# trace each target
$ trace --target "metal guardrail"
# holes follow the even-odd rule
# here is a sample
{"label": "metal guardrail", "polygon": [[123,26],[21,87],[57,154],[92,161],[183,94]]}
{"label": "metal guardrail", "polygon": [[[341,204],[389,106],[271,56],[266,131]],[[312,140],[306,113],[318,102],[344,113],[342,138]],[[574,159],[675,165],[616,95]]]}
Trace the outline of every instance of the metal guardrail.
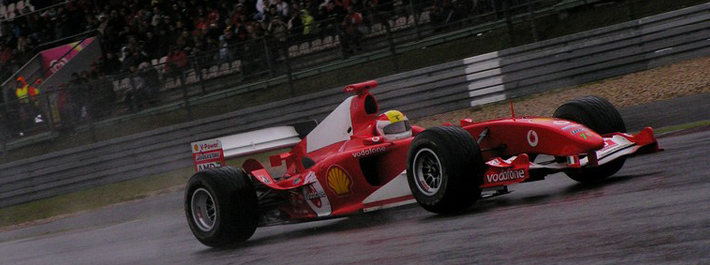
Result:
{"label": "metal guardrail", "polygon": [[[372,91],[378,98],[382,110],[397,108],[413,118],[532,94],[569,85],[575,85],[646,69],[690,58],[710,55],[710,43],[707,39],[710,29],[710,3],[608,27],[491,53],[389,76],[378,79],[380,86]],[[347,96],[338,87],[325,91],[228,113],[205,119],[151,131],[0,165],[0,208],[90,187],[190,167],[192,163],[188,147],[190,142],[312,119],[320,120]]]}

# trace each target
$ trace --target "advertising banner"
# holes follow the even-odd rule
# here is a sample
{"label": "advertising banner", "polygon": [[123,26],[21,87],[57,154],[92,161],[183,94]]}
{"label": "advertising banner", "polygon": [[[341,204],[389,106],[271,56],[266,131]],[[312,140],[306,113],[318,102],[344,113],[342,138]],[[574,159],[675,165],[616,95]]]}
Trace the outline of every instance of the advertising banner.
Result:
{"label": "advertising banner", "polygon": [[[96,39],[93,37],[80,41],[74,42],[43,51],[41,52],[42,62],[42,67],[43,71],[47,73],[45,77],[46,78],[50,76],[56,72],[69,62],[75,56]],[[49,72],[45,70],[50,69]]]}
{"label": "advertising banner", "polygon": [[210,168],[214,168],[221,167],[225,165],[225,159],[222,147],[222,142],[216,139],[207,140],[198,142],[193,142],[192,144],[194,164],[197,172],[205,170]]}

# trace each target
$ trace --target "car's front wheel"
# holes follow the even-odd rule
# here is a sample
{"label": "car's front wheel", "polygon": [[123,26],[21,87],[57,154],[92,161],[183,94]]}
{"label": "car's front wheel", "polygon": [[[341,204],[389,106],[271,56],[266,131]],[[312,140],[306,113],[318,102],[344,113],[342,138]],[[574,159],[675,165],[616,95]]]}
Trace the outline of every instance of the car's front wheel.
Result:
{"label": "car's front wheel", "polygon": [[[586,96],[568,102],[560,106],[554,113],[554,117],[570,120],[584,125],[595,132],[601,135],[616,132],[626,132],[626,126],[618,110],[609,102],[601,97],[593,96]],[[597,183],[602,181],[620,170],[623,166],[626,158],[622,157],[603,165],[592,167],[577,169],[571,169],[564,172],[570,178],[581,183]]]}
{"label": "car's front wheel", "polygon": [[480,197],[481,191],[480,187],[485,169],[479,147],[473,137],[466,131],[459,127],[434,127],[424,131],[416,136],[409,149],[407,161],[407,176],[409,185],[414,197],[423,208],[431,212],[444,214],[455,213],[471,206]]}

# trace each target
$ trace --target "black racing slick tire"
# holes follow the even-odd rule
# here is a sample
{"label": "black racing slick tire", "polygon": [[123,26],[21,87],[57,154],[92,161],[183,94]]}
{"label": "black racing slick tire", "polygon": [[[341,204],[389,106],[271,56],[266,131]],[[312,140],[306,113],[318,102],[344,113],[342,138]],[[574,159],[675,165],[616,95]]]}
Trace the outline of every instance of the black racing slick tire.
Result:
{"label": "black racing slick tire", "polygon": [[212,247],[222,247],[245,241],[251,237],[255,231],[258,224],[258,199],[252,182],[242,170],[232,167],[225,167],[221,168],[214,168],[199,172],[193,175],[187,184],[184,201],[187,220],[190,228],[197,239],[205,245]]}
{"label": "black racing slick tire", "polygon": [[[595,132],[601,135],[616,132],[627,132],[625,124],[618,110],[609,102],[603,98],[595,96],[586,96],[568,102],[560,106],[554,113],[554,117],[573,121],[584,125]],[[591,184],[600,182],[619,171],[623,166],[626,159],[622,157],[613,161],[600,166],[577,169],[565,170],[566,175],[572,179],[581,183]]]}
{"label": "black racing slick tire", "polygon": [[460,127],[441,127],[429,128],[417,135],[410,146],[407,158],[407,177],[410,189],[414,197],[420,206],[430,212],[442,214],[450,214],[459,212],[473,205],[481,195],[481,187],[485,170],[480,148],[472,135]]}

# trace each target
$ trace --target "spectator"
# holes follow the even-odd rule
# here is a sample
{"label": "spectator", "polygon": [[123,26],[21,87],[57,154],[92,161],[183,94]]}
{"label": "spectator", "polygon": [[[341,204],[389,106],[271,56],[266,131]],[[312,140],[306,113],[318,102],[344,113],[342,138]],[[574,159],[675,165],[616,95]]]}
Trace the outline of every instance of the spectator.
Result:
{"label": "spectator", "polygon": [[0,64],[4,64],[9,63],[12,57],[13,51],[10,47],[3,42],[0,42]]}
{"label": "spectator", "polygon": [[139,65],[140,74],[145,82],[145,92],[146,100],[145,104],[155,104],[158,100],[159,92],[162,85],[159,74],[156,68],[151,66],[149,63],[145,62]]}
{"label": "spectator", "polygon": [[289,30],[293,29],[297,29],[299,30],[303,27],[303,23],[301,18],[301,14],[300,11],[298,12],[292,12],[287,24]]}
{"label": "spectator", "polygon": [[367,14],[366,19],[371,22],[377,22],[382,20],[380,16],[380,14],[378,10],[379,6],[379,0],[365,0],[365,4],[364,5],[367,10]]}
{"label": "spectator", "polygon": [[130,66],[137,66],[141,63],[147,61],[149,61],[147,57],[138,49],[134,49],[130,54],[128,58],[124,59],[122,66],[122,69],[126,70],[130,68]]}
{"label": "spectator", "polygon": [[[271,38],[270,44],[271,54],[281,54],[282,49],[286,46],[288,26],[282,21],[281,17],[275,17],[269,24],[267,30],[268,34]],[[274,60],[278,58],[272,58]]]}
{"label": "spectator", "polygon": [[255,6],[257,12],[254,14],[253,19],[259,21],[263,20],[266,13],[267,9],[269,5],[269,0],[257,0]]}
{"label": "spectator", "polygon": [[113,86],[109,80],[99,71],[91,71],[91,81],[95,90],[94,95],[93,103],[94,107],[91,113],[97,118],[103,118],[109,115],[110,107],[116,99],[116,95],[113,89]]}
{"label": "spectator", "polygon": [[271,21],[272,20],[277,17],[280,17],[280,13],[279,15],[277,8],[273,5],[268,8],[268,12],[262,22],[263,24],[268,25]]}
{"label": "spectator", "polygon": [[86,71],[82,71],[80,75],[80,79],[78,88],[80,89],[79,94],[81,104],[79,112],[80,112],[80,120],[92,118],[92,114],[95,107],[92,101],[94,100],[94,84],[91,82],[89,73]]}
{"label": "spectator", "polygon": [[108,51],[102,63],[102,67],[103,73],[107,75],[111,75],[115,74],[119,72],[121,68],[121,63],[114,53],[110,51]]}
{"label": "spectator", "polygon": [[453,12],[452,4],[450,0],[435,0],[431,8],[430,7],[431,12],[430,16],[431,20],[434,25],[440,26],[446,23],[450,17]]}
{"label": "spectator", "polygon": [[342,26],[344,30],[343,39],[344,37],[343,47],[347,53],[352,54],[354,51],[354,49],[361,50],[361,46],[360,39],[363,38],[359,28],[362,26],[362,21],[363,19],[360,13],[355,11],[353,6],[347,6],[348,15],[343,19]]}
{"label": "spectator", "polygon": [[159,55],[160,47],[160,41],[152,31],[147,31],[145,34],[144,45],[144,49],[146,54],[148,58],[152,59],[156,59],[160,57],[161,55],[160,53]]}
{"label": "spectator", "polygon": [[227,62],[231,62],[233,59],[231,53],[227,44],[225,40],[221,40],[219,43],[220,49],[219,47],[219,52],[216,59],[218,64],[226,63]]}
{"label": "spectator", "polygon": [[365,9],[365,4],[363,0],[345,0],[345,2],[349,2],[347,4],[348,6],[352,6],[355,10],[355,11],[359,12]]}
{"label": "spectator", "polygon": [[271,4],[272,6],[276,7],[276,9],[278,13],[281,17],[281,19],[285,20],[289,18],[290,18],[290,8],[288,4],[282,0],[273,0]]}
{"label": "spectator", "polygon": [[242,24],[245,19],[247,15],[246,10],[244,7],[244,4],[240,3],[236,5],[235,10],[231,16],[231,20],[233,25],[237,25]]}
{"label": "spectator", "polygon": [[313,17],[310,15],[308,10],[304,9],[303,8],[300,12],[300,14],[301,22],[303,26],[303,32],[302,32],[304,36],[307,35],[311,34],[314,30],[315,26],[315,22]]}
{"label": "spectator", "polygon": [[79,74],[75,72],[76,73],[72,73],[70,81],[66,84],[65,89],[68,96],[68,104],[65,105],[63,117],[64,125],[68,128],[73,129],[77,124],[81,116],[81,111],[84,105],[82,91],[81,86],[81,82]]}
{"label": "spectator", "polygon": [[274,38],[279,43],[284,43],[286,42],[287,32],[287,26],[280,17],[275,17],[269,24],[267,28],[267,30],[270,36]]}
{"label": "spectator", "polygon": [[236,44],[240,41],[239,40],[235,34],[233,29],[232,27],[228,27],[224,30],[224,34],[222,35],[223,39],[227,42],[227,44],[231,46]]}
{"label": "spectator", "polygon": [[39,94],[39,90],[35,87],[27,83],[23,77],[17,77],[17,84],[15,93],[18,100],[19,101],[18,112],[20,123],[20,128],[24,130],[29,128],[33,126],[35,119],[39,114],[36,103],[38,99],[37,96]]}
{"label": "spectator", "polygon": [[182,84],[184,84],[184,79],[183,72],[187,66],[187,57],[186,53],[177,46],[173,46],[170,53],[167,57],[165,69],[166,75],[168,77],[175,77],[179,78]]}
{"label": "spectator", "polygon": [[130,80],[130,84],[129,88],[125,90],[125,101],[128,105],[129,111],[138,110],[142,109],[147,99],[146,85],[145,81],[144,76],[137,71],[137,67],[132,65],[129,69],[131,75]]}

